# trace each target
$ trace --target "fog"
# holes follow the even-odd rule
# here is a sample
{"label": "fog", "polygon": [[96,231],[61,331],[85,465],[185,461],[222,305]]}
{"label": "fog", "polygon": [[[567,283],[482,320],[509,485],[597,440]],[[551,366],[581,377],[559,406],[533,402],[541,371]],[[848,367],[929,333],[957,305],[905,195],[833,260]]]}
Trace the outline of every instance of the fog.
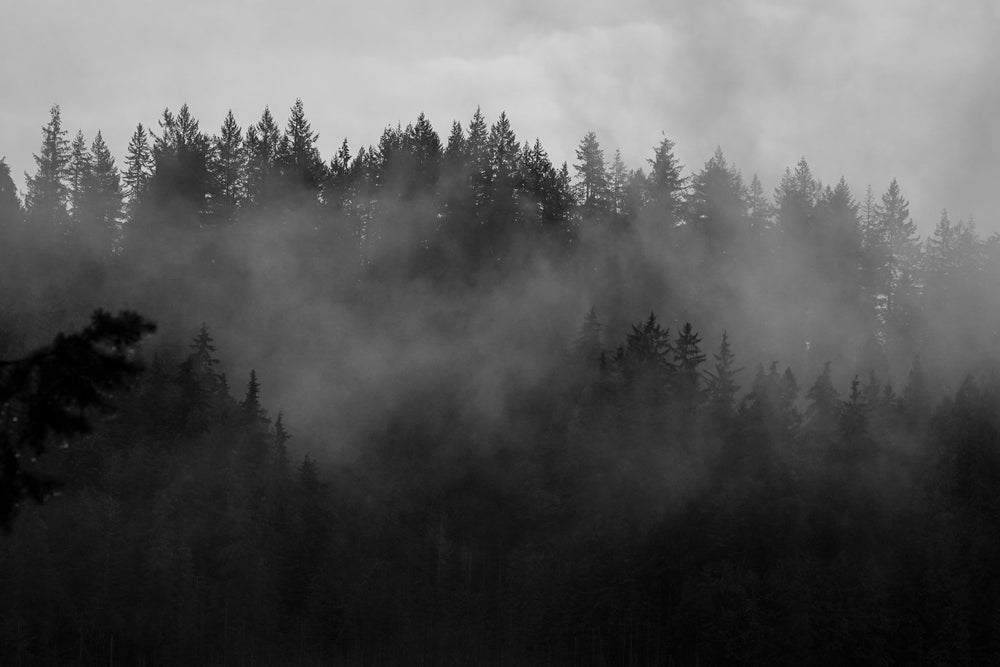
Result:
{"label": "fog", "polygon": [[[70,142],[72,121],[54,106],[22,198],[5,168],[0,179],[0,359],[23,359],[62,332],[80,329],[95,308],[135,310],[159,326],[133,353],[148,369],[129,393],[114,393],[119,415],[85,414],[95,431],[43,458],[67,484],[66,496],[35,506],[12,494],[15,538],[0,551],[0,576],[15,587],[0,632],[32,626],[44,640],[18,640],[38,663],[79,653],[113,659],[115,654],[173,662],[319,660],[389,665],[418,650],[428,665],[448,661],[584,664],[795,662],[849,643],[858,661],[914,661],[931,651],[988,658],[991,631],[979,628],[917,641],[943,624],[941,615],[913,616],[912,596],[929,605],[939,595],[972,619],[993,608],[992,593],[963,598],[970,567],[984,567],[991,586],[1000,579],[978,552],[953,548],[946,517],[960,513],[959,542],[995,526],[986,505],[993,474],[1000,284],[998,236],[957,215],[921,235],[908,200],[933,195],[885,172],[872,185],[816,177],[822,170],[871,168],[859,159],[819,167],[797,154],[785,164],[730,159],[723,146],[701,157],[652,126],[639,159],[617,165],[599,132],[552,151],[520,135],[517,118],[484,107],[453,126],[422,114],[342,153],[325,154],[299,100],[286,119],[228,120],[216,134],[186,105],[164,111],[151,133],[103,140],[129,149],[116,167],[96,136]],[[90,557],[101,539],[105,558],[80,565],[103,589],[51,594],[36,604],[11,573],[32,570],[25,582],[65,582],[75,548]],[[5,433],[48,426],[16,397],[3,410]],[[42,622],[70,600],[86,619],[61,635]],[[174,632],[141,615],[103,621],[91,614],[113,601],[124,609],[147,607]],[[831,629],[840,588],[857,595],[842,635]],[[813,596],[805,635],[790,631],[803,595]],[[747,604],[759,594],[767,611],[718,615],[718,609]],[[48,523],[82,526],[63,542],[49,536]],[[27,556],[43,547],[55,555],[37,564]]]}

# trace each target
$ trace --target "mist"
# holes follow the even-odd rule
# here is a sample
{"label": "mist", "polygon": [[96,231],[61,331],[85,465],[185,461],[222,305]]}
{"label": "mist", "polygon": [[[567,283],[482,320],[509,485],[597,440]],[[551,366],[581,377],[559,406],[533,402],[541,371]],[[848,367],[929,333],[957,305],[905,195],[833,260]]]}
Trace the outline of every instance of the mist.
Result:
{"label": "mist", "polygon": [[[639,161],[628,164],[595,132],[550,154],[540,141],[517,136],[517,118],[476,108],[467,120],[435,126],[426,114],[330,154],[321,154],[317,133],[298,99],[281,125],[268,109],[252,122],[228,115],[217,132],[206,130],[186,103],[126,137],[73,137],[55,105],[22,194],[4,164],[0,174],[0,359],[26,359],[60,333],[82,328],[95,308],[135,311],[157,323],[157,332],[129,350],[147,369],[127,392],[101,389],[119,408],[115,415],[82,409],[93,431],[37,457],[65,491],[40,503],[12,495],[12,530],[0,546],[0,575],[14,593],[2,608],[3,660],[213,662],[565,664],[798,663],[845,655],[859,664],[966,658],[988,662],[995,651],[994,613],[1000,575],[987,557],[997,528],[988,492],[996,473],[997,330],[1000,325],[1000,237],[980,235],[979,217],[918,227],[910,213],[911,186],[887,172],[876,183],[822,182],[815,173],[851,173],[859,164],[733,164],[723,146],[685,165],[686,148],[652,126]],[[30,402],[14,393],[4,411],[5,451],[18,449]],[[102,609],[145,610],[106,618]]]}

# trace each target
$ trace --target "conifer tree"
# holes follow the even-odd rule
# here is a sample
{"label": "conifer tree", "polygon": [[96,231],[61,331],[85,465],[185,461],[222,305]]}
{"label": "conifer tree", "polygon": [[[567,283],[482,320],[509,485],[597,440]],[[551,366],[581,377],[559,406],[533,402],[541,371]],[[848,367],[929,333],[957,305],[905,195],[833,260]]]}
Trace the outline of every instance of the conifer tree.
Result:
{"label": "conifer tree", "polygon": [[242,130],[237,123],[231,109],[227,113],[220,130],[220,134],[214,140],[214,148],[211,165],[212,173],[218,193],[218,202],[214,204],[215,213],[222,222],[230,223],[234,221],[238,210],[245,198],[245,190],[246,158]]}
{"label": "conifer tree", "polygon": [[821,373],[806,394],[806,398],[809,402],[805,412],[805,430],[812,444],[817,445],[826,450],[830,448],[838,427],[840,404],[837,392],[832,383],[830,362],[825,362]]}
{"label": "conifer tree", "polygon": [[687,188],[687,178],[682,177],[682,166],[673,153],[675,143],[664,136],[659,144],[654,150],[654,157],[649,159],[650,171],[646,178],[648,205],[654,221],[670,229],[677,225],[682,219]]}
{"label": "conifer tree", "polygon": [[83,232],[93,250],[100,256],[107,258],[113,253],[117,246],[117,240],[122,212],[123,195],[121,185],[121,178],[110,150],[103,138],[102,133],[98,131],[90,148],[90,177],[87,182],[82,212]]}
{"label": "conifer tree", "polygon": [[728,163],[721,149],[717,148],[713,156],[699,173],[692,178],[688,203],[689,220],[692,230],[706,240],[708,252],[711,258],[726,254],[729,248],[742,248],[749,225],[745,217],[747,206],[744,196],[745,187],[739,171]]}
{"label": "conifer tree", "polygon": [[247,196],[250,202],[257,206],[268,206],[276,197],[276,187],[277,165],[281,141],[281,132],[268,107],[266,106],[258,123],[247,128],[245,143],[247,158]]}
{"label": "conifer tree", "polygon": [[730,417],[734,415],[736,404],[735,396],[739,388],[735,381],[735,376],[743,369],[735,368],[735,356],[731,349],[727,332],[724,331],[718,352],[713,354],[714,364],[714,371],[706,371],[707,381],[706,391],[708,399],[709,408],[715,416]]}
{"label": "conifer tree", "polygon": [[57,104],[50,109],[50,119],[48,124],[42,128],[43,138],[40,153],[33,155],[37,166],[35,176],[26,175],[26,186],[25,207],[30,220],[38,222],[51,230],[64,230],[68,217],[67,206],[69,193],[66,182],[71,154],[69,143],[66,138],[67,131],[62,128],[60,109]]}
{"label": "conifer tree", "polygon": [[129,142],[122,181],[124,193],[126,199],[130,221],[134,220],[136,213],[146,191],[152,174],[153,164],[152,153],[149,144],[149,135],[141,122],[136,128]]}
{"label": "conifer tree", "polygon": [[266,413],[261,404],[259,399],[260,387],[255,370],[251,370],[246,393],[244,398],[240,405],[241,410],[248,424],[261,424],[269,422]]}
{"label": "conifer tree", "polygon": [[575,192],[581,218],[585,221],[604,222],[611,211],[612,205],[612,194],[603,150],[600,146],[595,133],[591,131],[584,136],[576,150],[577,161],[574,166],[576,173],[576,181]]}
{"label": "conifer tree", "polygon": [[0,233],[22,220],[23,216],[23,211],[16,187],[11,176],[9,167],[6,163],[5,158],[0,158]]}
{"label": "conifer tree", "polygon": [[774,208],[766,196],[762,185],[757,175],[754,174],[747,192],[747,211],[751,232],[760,235],[771,230],[773,225]]}
{"label": "conifer tree", "polygon": [[76,231],[80,232],[80,227],[85,224],[83,218],[86,207],[86,200],[91,180],[93,167],[91,157],[82,131],[78,131],[70,147],[70,158],[67,171],[67,189],[72,221]]}
{"label": "conifer tree", "polygon": [[[293,104],[285,131],[278,144],[277,159],[284,173],[284,179],[288,186],[300,189],[313,197],[317,196],[326,177],[326,170],[316,145],[319,135],[313,131],[310,122],[305,118],[303,101],[299,98]],[[259,124],[258,129],[263,138],[268,131],[265,126]]]}

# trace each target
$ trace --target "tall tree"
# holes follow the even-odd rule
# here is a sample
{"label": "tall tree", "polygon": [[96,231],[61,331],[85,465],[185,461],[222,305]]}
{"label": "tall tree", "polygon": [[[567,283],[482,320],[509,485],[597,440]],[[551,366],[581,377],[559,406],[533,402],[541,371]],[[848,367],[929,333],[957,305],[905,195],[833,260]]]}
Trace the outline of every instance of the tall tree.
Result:
{"label": "tall tree", "polygon": [[647,187],[648,209],[653,221],[668,228],[673,228],[682,220],[688,180],[681,175],[683,168],[674,154],[675,143],[664,136],[659,144],[654,150],[654,157],[649,159],[650,171],[646,178]]}
{"label": "tall tree", "polygon": [[62,129],[60,106],[54,105],[50,110],[50,119],[47,125],[42,128],[42,144],[39,153],[34,155],[37,168],[34,176],[26,175],[26,189],[25,205],[29,219],[52,229],[64,230],[68,219],[67,205],[68,197],[67,177],[71,153],[66,130]]}
{"label": "tall tree", "polygon": [[245,146],[247,155],[247,196],[249,201],[256,206],[267,206],[276,198],[277,178],[277,165],[281,140],[281,132],[268,107],[265,107],[260,120],[256,124],[249,127],[246,132]]}
{"label": "tall tree", "polygon": [[230,223],[234,221],[238,210],[246,197],[246,153],[243,141],[243,133],[230,108],[225,117],[218,136],[214,138],[214,150],[211,165],[212,172],[218,194],[218,202],[214,204],[215,214],[221,222]]}
{"label": "tall tree", "polygon": [[86,207],[85,203],[90,185],[93,167],[90,153],[82,131],[78,131],[71,144],[70,151],[70,158],[67,171],[67,182],[68,198],[73,226],[78,229],[83,224],[82,217]]}
{"label": "tall tree", "polygon": [[[316,144],[319,138],[319,134],[313,131],[310,122],[305,118],[303,101],[299,97],[291,108],[285,131],[278,145],[278,161],[284,174],[286,187],[294,188],[306,193],[313,197],[317,196],[326,177],[326,169]],[[259,126],[261,137],[266,136],[265,128]]]}
{"label": "tall tree", "polygon": [[589,222],[605,222],[612,209],[612,192],[603,150],[600,146],[595,133],[591,131],[584,136],[576,150],[577,161],[573,166],[577,176],[575,189],[581,220]]}
{"label": "tall tree", "polygon": [[0,230],[21,221],[23,215],[23,211],[16,187],[10,173],[10,169],[4,158],[0,158]]}
{"label": "tall tree", "polygon": [[712,158],[707,162],[702,170],[691,179],[690,195],[688,201],[688,212],[690,225],[695,234],[705,240],[710,258],[728,254],[730,249],[739,249],[744,247],[749,224],[746,218],[747,204],[744,197],[744,184],[739,171],[727,162],[721,148],[717,148]]}
{"label": "tall tree", "polygon": [[149,134],[141,123],[136,127],[128,145],[124,172],[122,178],[123,189],[127,204],[129,221],[133,221],[145,194],[152,174],[153,164],[153,158],[149,143]]}
{"label": "tall tree", "polygon": [[108,258],[118,248],[119,226],[121,221],[123,198],[120,175],[110,150],[103,138],[102,133],[98,131],[91,145],[89,155],[90,169],[81,206],[80,231],[95,254],[99,257]]}

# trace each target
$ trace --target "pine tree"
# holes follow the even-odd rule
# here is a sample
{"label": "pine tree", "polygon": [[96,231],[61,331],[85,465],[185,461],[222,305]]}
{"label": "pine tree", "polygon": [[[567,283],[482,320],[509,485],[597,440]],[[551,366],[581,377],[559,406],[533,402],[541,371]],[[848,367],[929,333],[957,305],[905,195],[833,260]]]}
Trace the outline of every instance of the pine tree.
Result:
{"label": "pine tree", "polygon": [[249,424],[267,423],[269,421],[267,417],[266,412],[261,405],[259,398],[260,392],[260,386],[254,369],[251,371],[244,400],[240,404],[241,411]]}
{"label": "pine tree", "polygon": [[278,470],[282,473],[287,472],[289,467],[289,459],[286,444],[291,438],[284,424],[283,418],[283,414],[280,410],[274,423],[275,453],[275,464]]}
{"label": "pine tree", "polygon": [[136,128],[131,138],[128,146],[124,172],[122,179],[124,193],[127,203],[129,222],[134,221],[135,217],[148,186],[152,174],[153,164],[152,152],[149,146],[149,135],[141,123]]}
{"label": "pine tree", "polygon": [[805,412],[805,429],[811,443],[827,451],[831,447],[838,428],[840,404],[837,392],[831,381],[831,362],[825,362],[821,373],[806,394],[806,398],[809,402]]}
{"label": "pine tree", "polygon": [[774,194],[777,208],[777,229],[786,241],[794,243],[812,243],[814,239],[815,215],[815,207],[822,191],[820,184],[815,180],[804,156],[797,164],[794,172],[787,168]]}
{"label": "pine tree", "polygon": [[23,219],[23,211],[16,187],[11,176],[9,167],[6,163],[5,158],[0,158],[0,234]]}
{"label": "pine tree", "polygon": [[212,203],[217,193],[211,170],[213,146],[208,136],[201,132],[199,124],[192,114],[187,104],[183,104],[176,115],[165,109],[159,122],[161,133],[155,139],[152,151],[154,166],[148,189],[151,206],[148,210],[154,224],[183,228],[197,227],[210,216]]}
{"label": "pine tree", "polygon": [[281,132],[268,107],[265,107],[259,122],[247,129],[245,144],[247,156],[247,196],[249,201],[257,207],[266,206],[273,202],[276,196],[276,174],[281,138]]}
{"label": "pine tree", "polygon": [[[318,133],[313,132],[311,125],[305,117],[303,101],[299,98],[293,104],[285,131],[279,142],[277,150],[277,161],[284,173],[284,179],[289,187],[300,189],[313,197],[317,196],[326,177],[325,167],[316,144],[319,138]],[[258,128],[262,137],[266,136],[267,128],[260,124]]]}
{"label": "pine tree", "polygon": [[222,222],[229,223],[233,222],[246,196],[246,156],[243,140],[243,134],[230,108],[224,120],[218,137],[214,138],[214,149],[211,169],[218,193],[218,202],[214,204],[215,214]]}
{"label": "pine tree", "polygon": [[721,149],[717,148],[713,156],[699,173],[692,178],[688,206],[689,221],[693,231],[705,239],[710,258],[727,254],[730,248],[742,248],[750,222],[745,218],[747,206],[744,196],[744,184],[739,171],[728,163]]}
{"label": "pine tree", "polygon": [[90,177],[87,182],[83,206],[82,221],[84,225],[83,233],[98,257],[110,257],[118,245],[119,226],[122,214],[123,195],[121,185],[121,178],[110,150],[103,138],[102,133],[98,131],[90,148]]}
{"label": "pine tree", "polygon": [[676,370],[677,376],[674,389],[675,395],[683,409],[689,412],[696,408],[701,402],[702,398],[699,367],[706,361],[706,356],[700,349],[701,338],[699,334],[693,331],[692,325],[688,322],[683,327],[674,344],[673,351],[673,366]]}
{"label": "pine tree", "polygon": [[714,416],[726,418],[732,417],[735,413],[736,402],[735,398],[739,388],[735,381],[735,376],[743,369],[735,367],[735,356],[731,349],[727,333],[724,331],[718,352],[713,354],[714,364],[714,371],[705,371],[707,379],[706,390],[709,408]]}
{"label": "pine tree", "polygon": [[620,222],[628,219],[630,212],[627,189],[630,174],[627,170],[621,155],[620,148],[616,148],[608,173],[609,194],[610,210]]}
{"label": "pine tree", "polygon": [[70,147],[70,158],[67,171],[68,187],[68,199],[70,206],[71,216],[75,231],[80,232],[80,227],[86,224],[83,219],[93,166],[84,135],[82,131],[78,131]]}
{"label": "pine tree", "polygon": [[59,105],[54,105],[50,110],[50,122],[42,128],[43,138],[39,154],[34,155],[37,168],[35,176],[26,175],[27,188],[25,202],[28,218],[52,230],[64,230],[68,219],[67,205],[68,201],[68,188],[66,182],[70,159],[70,148],[66,136],[67,132],[62,127]]}
{"label": "pine tree", "polygon": [[576,177],[575,192],[581,218],[585,221],[602,222],[606,220],[612,208],[612,195],[604,155],[595,133],[591,131],[584,136],[576,150],[577,161],[574,166]]}
{"label": "pine tree", "polygon": [[581,327],[580,333],[573,345],[573,355],[579,364],[589,367],[596,367],[600,360],[603,353],[602,334],[602,327],[596,313],[596,309],[592,307],[587,314]]}
{"label": "pine tree", "polygon": [[747,192],[747,205],[750,228],[753,233],[760,235],[771,230],[774,223],[774,208],[766,196],[762,185],[757,175],[754,174]]}
{"label": "pine tree", "polygon": [[675,144],[664,136],[660,143],[654,150],[654,157],[649,159],[650,171],[646,178],[648,190],[648,206],[654,221],[668,228],[673,228],[682,220],[687,187],[687,179],[681,176],[683,168],[675,157],[673,151]]}

